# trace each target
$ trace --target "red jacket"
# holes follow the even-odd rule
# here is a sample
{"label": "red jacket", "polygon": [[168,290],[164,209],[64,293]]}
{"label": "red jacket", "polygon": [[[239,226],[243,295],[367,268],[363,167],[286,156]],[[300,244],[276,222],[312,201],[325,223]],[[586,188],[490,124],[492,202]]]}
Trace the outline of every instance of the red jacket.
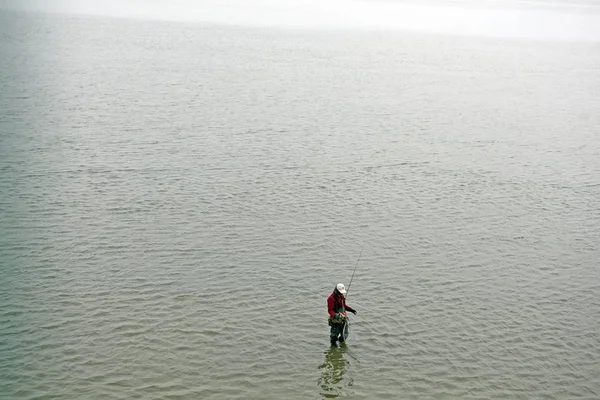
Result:
{"label": "red jacket", "polygon": [[344,295],[341,294],[334,290],[334,292],[329,296],[327,301],[328,307],[328,311],[329,315],[333,318],[339,310],[347,310],[352,312],[355,310],[346,304]]}

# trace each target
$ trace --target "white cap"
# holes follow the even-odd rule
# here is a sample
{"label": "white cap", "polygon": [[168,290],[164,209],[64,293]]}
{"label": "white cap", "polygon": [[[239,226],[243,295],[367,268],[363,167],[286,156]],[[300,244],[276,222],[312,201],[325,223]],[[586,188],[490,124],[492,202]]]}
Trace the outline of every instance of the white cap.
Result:
{"label": "white cap", "polygon": [[336,289],[337,287],[338,292],[343,293],[341,294],[346,294],[346,292],[345,287],[343,283],[338,283]]}

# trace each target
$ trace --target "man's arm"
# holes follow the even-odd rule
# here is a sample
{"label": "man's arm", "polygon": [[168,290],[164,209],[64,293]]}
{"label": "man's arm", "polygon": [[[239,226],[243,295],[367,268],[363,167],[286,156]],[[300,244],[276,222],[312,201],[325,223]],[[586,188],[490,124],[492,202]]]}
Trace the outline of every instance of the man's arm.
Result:
{"label": "man's arm", "polygon": [[336,313],[334,309],[334,299],[330,296],[327,301],[328,305],[328,312],[330,316],[330,317],[334,318],[336,315]]}

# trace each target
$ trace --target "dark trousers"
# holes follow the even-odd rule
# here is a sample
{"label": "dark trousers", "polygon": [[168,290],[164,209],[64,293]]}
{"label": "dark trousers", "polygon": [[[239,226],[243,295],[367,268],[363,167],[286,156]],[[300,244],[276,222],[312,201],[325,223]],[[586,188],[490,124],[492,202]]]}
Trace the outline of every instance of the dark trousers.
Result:
{"label": "dark trousers", "polygon": [[338,323],[331,323],[330,338],[331,342],[334,343],[338,340],[341,342],[345,341],[344,340],[343,332],[344,330],[344,323],[336,324]]}

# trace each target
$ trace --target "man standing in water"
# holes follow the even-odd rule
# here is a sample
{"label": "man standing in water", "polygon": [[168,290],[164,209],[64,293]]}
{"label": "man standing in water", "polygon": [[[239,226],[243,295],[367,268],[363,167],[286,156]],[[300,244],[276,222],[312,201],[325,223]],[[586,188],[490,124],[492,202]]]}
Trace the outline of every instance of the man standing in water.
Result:
{"label": "man standing in water", "polygon": [[331,327],[330,336],[331,344],[335,345],[338,339],[341,343],[345,341],[343,333],[345,324],[347,320],[346,311],[349,311],[356,315],[356,310],[345,304],[345,299],[344,295],[346,294],[345,286],[341,283],[339,283],[327,300],[329,317],[329,326]]}

